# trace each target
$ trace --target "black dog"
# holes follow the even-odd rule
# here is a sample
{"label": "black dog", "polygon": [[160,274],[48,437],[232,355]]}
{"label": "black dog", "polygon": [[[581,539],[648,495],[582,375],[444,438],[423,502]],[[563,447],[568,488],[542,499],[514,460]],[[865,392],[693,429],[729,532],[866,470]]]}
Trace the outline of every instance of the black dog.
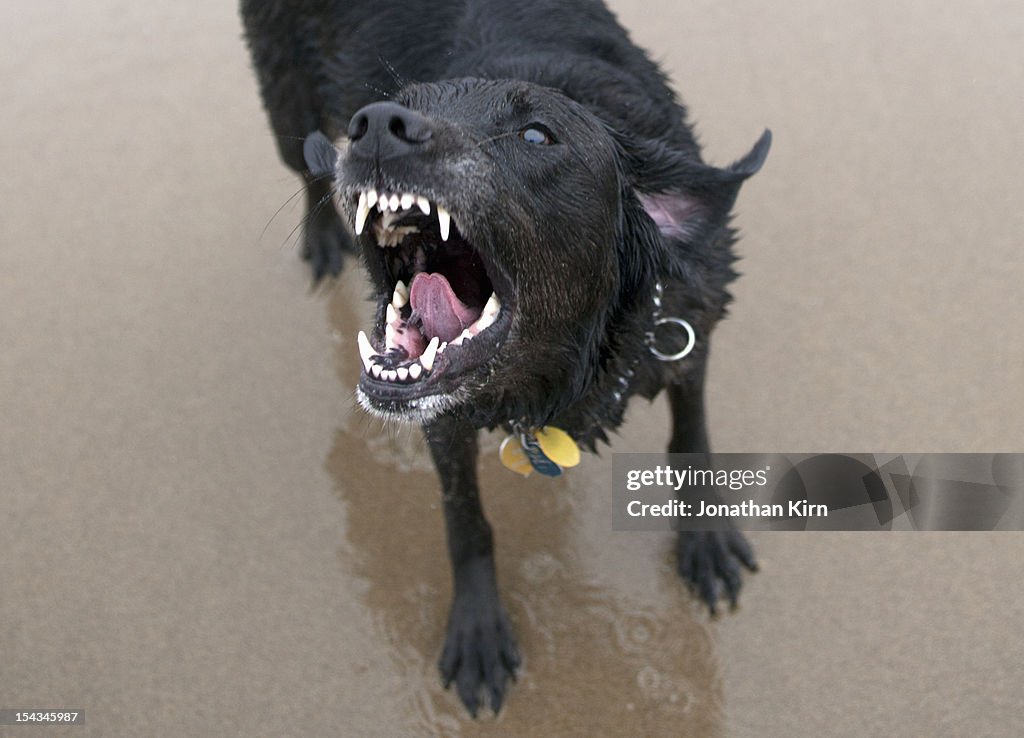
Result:
{"label": "black dog", "polygon": [[[481,510],[476,476],[477,428],[503,426],[516,433],[510,459],[555,473],[577,447],[550,450],[563,431],[590,450],[621,422],[627,398],[668,390],[674,423],[670,452],[707,452],[702,393],[711,332],[727,305],[735,234],[729,227],[730,211],[742,182],[761,168],[771,141],[767,131],[747,156],[724,170],[704,164],[684,113],[660,72],[597,0],[450,0],[389,2],[242,0],[242,12],[264,100],[285,162],[305,177],[309,207],[304,250],[317,278],[340,271],[344,252],[360,250],[379,299],[372,336],[358,336],[363,367],[358,393],[364,408],[385,418],[422,422],[442,487],[455,592],[440,667],[445,685],[455,680],[461,699],[475,716],[483,687],[496,711],[518,663],[517,648],[496,585],[491,529]],[[754,569],[753,552],[737,532],[680,533],[678,569],[713,609],[722,592],[735,604],[742,565]],[[690,352],[677,358],[654,335],[655,320],[664,315],[685,319]],[[347,134],[347,144],[335,149],[329,142]]]}

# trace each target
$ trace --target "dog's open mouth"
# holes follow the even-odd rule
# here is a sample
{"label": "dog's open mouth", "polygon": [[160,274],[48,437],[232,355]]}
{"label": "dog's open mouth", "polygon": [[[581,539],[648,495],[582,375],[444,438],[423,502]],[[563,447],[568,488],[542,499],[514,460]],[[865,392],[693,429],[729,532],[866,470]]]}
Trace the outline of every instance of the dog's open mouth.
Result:
{"label": "dog's open mouth", "polygon": [[366,189],[351,196],[358,201],[355,210],[355,232],[364,239],[372,239],[375,245],[365,250],[370,271],[379,289],[376,323],[369,337],[360,331],[357,343],[363,368],[359,389],[371,399],[386,404],[389,410],[402,411],[401,402],[456,390],[462,378],[471,370],[482,366],[497,353],[512,326],[513,298],[510,279],[460,231],[460,225],[446,208],[426,196],[407,192],[395,193]]}

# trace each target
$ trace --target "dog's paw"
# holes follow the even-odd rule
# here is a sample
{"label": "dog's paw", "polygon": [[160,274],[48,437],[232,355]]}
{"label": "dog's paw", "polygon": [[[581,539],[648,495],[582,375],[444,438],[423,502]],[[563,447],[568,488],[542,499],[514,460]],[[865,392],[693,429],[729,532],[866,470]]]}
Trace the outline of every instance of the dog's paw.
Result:
{"label": "dog's paw", "polygon": [[328,205],[310,214],[304,233],[303,259],[309,262],[312,270],[314,286],[326,276],[337,276],[343,269],[345,253],[355,253],[355,248],[334,206]]}
{"label": "dog's paw", "polygon": [[753,572],[758,569],[751,545],[739,531],[729,529],[725,531],[680,531],[678,537],[678,571],[687,583],[708,606],[712,615],[716,614],[717,601],[724,594],[728,599],[732,608],[736,607],[738,595],[742,585],[742,566]]}
{"label": "dog's paw", "polygon": [[454,680],[459,697],[474,718],[483,702],[479,695],[483,689],[495,714],[501,709],[508,680],[515,680],[515,673],[520,661],[517,647],[506,613],[496,597],[458,597],[453,603],[449,619],[446,638],[439,664],[443,685],[447,689]]}

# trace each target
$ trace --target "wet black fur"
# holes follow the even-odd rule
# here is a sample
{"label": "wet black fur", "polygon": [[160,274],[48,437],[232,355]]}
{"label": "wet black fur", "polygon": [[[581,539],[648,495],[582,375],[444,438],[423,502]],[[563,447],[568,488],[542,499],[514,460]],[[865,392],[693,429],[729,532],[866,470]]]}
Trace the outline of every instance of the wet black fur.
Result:
{"label": "wet black fur", "polygon": [[[480,506],[476,477],[476,429],[519,421],[530,427],[555,424],[591,448],[619,424],[629,395],[652,397],[667,387],[673,418],[670,452],[708,451],[702,392],[711,331],[730,301],[725,287],[734,277],[730,211],[741,183],[760,168],[771,140],[766,134],[742,160],[724,170],[704,164],[685,114],[660,71],[630,40],[603,4],[589,0],[387,2],[242,0],[242,13],[264,101],[285,162],[306,179],[309,209],[304,250],[316,279],[340,271],[345,252],[358,252],[329,195],[333,186],[344,194],[368,183],[415,184],[417,193],[443,193],[460,229],[513,280],[516,296],[516,324],[497,361],[462,379],[463,404],[427,423],[426,437],[442,483],[455,592],[440,669],[446,684],[455,680],[461,699],[475,716],[482,688],[497,711],[518,663],[515,641],[495,583],[492,533]],[[385,161],[343,155],[335,170],[334,153],[307,146],[315,171],[308,169],[302,141],[316,131],[335,141],[343,135],[355,111],[378,100],[392,100],[425,117],[433,133],[429,148]],[[734,603],[740,587],[740,566],[755,567],[751,550],[739,533],[681,533],[678,544],[679,572],[712,608],[722,593]],[[695,350],[681,362],[663,363],[651,356],[645,337],[652,325],[655,284],[664,285],[664,314],[687,318],[699,336]],[[555,146],[524,143],[518,132],[539,121],[554,133]],[[660,206],[668,215],[657,221],[650,214]],[[342,198],[350,224],[352,197]]]}

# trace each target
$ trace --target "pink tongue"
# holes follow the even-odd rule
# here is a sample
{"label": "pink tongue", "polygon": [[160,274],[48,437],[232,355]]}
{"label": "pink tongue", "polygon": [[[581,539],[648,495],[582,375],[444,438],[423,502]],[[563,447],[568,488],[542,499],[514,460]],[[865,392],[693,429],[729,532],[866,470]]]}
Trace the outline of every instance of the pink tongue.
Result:
{"label": "pink tongue", "polygon": [[449,342],[457,337],[478,317],[478,313],[461,302],[455,294],[448,281],[442,274],[420,272],[414,277],[410,289],[410,303],[413,310],[422,320],[422,331],[427,338],[436,336],[443,342]]}

